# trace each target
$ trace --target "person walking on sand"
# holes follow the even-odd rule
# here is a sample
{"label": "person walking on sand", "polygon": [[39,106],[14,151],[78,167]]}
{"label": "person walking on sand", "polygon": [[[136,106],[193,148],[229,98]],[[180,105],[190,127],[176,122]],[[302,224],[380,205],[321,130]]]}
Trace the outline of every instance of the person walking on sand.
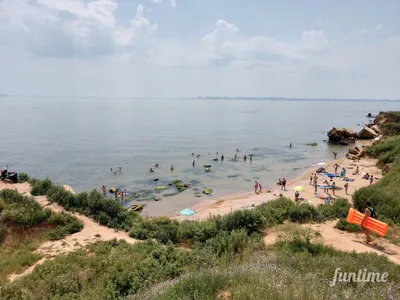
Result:
{"label": "person walking on sand", "polygon": [[336,160],[337,156],[337,154],[338,153],[334,152],[333,153],[334,160]]}
{"label": "person walking on sand", "polygon": [[309,185],[312,185],[313,177],[313,172],[310,176],[310,180]]}
{"label": "person walking on sand", "polygon": [[335,192],[336,186],[335,182],[331,182],[333,183],[331,184],[333,196],[335,196]]}
{"label": "person walking on sand", "polygon": [[366,236],[367,240],[366,239],[366,243],[370,243],[372,241],[369,230],[367,229],[363,226],[366,219],[368,217],[376,218],[376,216],[373,206],[372,208],[372,203],[368,201],[366,204],[367,204],[367,207],[365,211],[365,215],[362,221],[360,226],[361,230]]}
{"label": "person walking on sand", "polygon": [[316,173],[314,173],[313,180],[314,185],[317,185],[317,180],[318,178]]}
{"label": "person walking on sand", "polygon": [[372,174],[371,173],[370,180],[370,185],[372,185],[373,184],[374,178]]}
{"label": "person walking on sand", "polygon": [[258,188],[259,184],[258,181],[255,181],[254,190],[255,188],[255,193],[257,193]]}
{"label": "person walking on sand", "polygon": [[344,185],[345,193],[347,196],[348,194],[348,187],[349,185],[347,181]]}
{"label": "person walking on sand", "polygon": [[262,186],[260,182],[259,185],[259,193],[262,193]]}
{"label": "person walking on sand", "polygon": [[284,178],[283,177],[282,184],[281,190],[287,191],[286,190],[286,179]]}
{"label": "person walking on sand", "polygon": [[317,191],[318,187],[317,182],[315,182],[314,185],[314,193],[317,194]]}
{"label": "person walking on sand", "polygon": [[337,171],[339,166],[336,162],[334,165],[334,170],[336,175],[337,173]]}

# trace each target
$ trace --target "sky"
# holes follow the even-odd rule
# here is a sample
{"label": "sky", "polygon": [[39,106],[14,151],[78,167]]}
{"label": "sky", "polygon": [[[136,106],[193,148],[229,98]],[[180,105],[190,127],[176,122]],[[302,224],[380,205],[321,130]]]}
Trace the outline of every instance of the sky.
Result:
{"label": "sky", "polygon": [[164,97],[228,96],[271,97],[385,99],[400,99],[400,0],[379,1],[309,0],[298,1],[240,0],[0,0],[0,94],[77,96]]}

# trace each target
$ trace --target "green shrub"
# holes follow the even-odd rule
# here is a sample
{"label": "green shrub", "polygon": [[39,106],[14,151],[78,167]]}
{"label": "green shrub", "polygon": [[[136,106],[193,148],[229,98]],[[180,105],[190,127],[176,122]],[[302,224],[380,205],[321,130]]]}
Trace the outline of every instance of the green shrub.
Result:
{"label": "green shrub", "polygon": [[358,226],[353,224],[347,223],[345,219],[339,219],[334,227],[340,230],[351,232],[360,232],[360,226]]}
{"label": "green shrub", "polygon": [[277,199],[260,205],[256,207],[256,210],[260,211],[264,219],[264,225],[268,227],[283,223],[283,222],[289,218],[291,208],[295,206],[295,203],[291,200],[287,198],[282,197]]}
{"label": "green shrub", "polygon": [[341,198],[336,198],[332,205],[322,205],[322,204],[317,207],[317,209],[321,215],[325,218],[329,220],[340,218],[344,218],[346,217],[351,206],[347,199]]}
{"label": "green shrub", "polygon": [[129,234],[132,237],[140,239],[153,238],[165,244],[170,243],[176,243],[180,242],[178,234],[179,222],[175,220],[170,219],[166,217],[157,217],[140,223],[133,227]]}
{"label": "green shrub", "polygon": [[46,195],[49,190],[53,187],[53,182],[49,179],[47,178],[43,180],[34,180],[32,181],[32,185],[31,194],[34,196],[42,195]]}
{"label": "green shrub", "polygon": [[29,182],[31,180],[28,174],[26,173],[19,173],[18,176],[18,180],[20,183]]}
{"label": "green shrub", "polygon": [[203,247],[208,250],[220,257],[224,255],[232,256],[243,252],[247,248],[261,248],[263,244],[260,236],[256,234],[249,236],[244,228],[239,230],[234,230],[230,232],[225,231],[220,233],[214,237],[207,240]]}
{"label": "green shrub", "polygon": [[289,220],[293,222],[304,223],[311,221],[321,221],[322,217],[318,210],[312,205],[308,204],[296,204],[289,209]]}
{"label": "green shrub", "polygon": [[376,211],[379,220],[383,220],[385,219],[390,220],[395,223],[400,223],[400,202],[399,198],[400,192],[400,163],[395,163],[390,171],[384,177],[374,184],[360,189],[354,193],[353,198],[354,207],[363,213],[367,207],[367,201],[371,202]]}
{"label": "green shrub", "polygon": [[260,232],[263,226],[263,220],[262,216],[260,212],[256,210],[238,210],[223,216],[212,217],[211,220],[215,221],[218,231],[226,231],[230,232],[236,230],[244,229],[249,235],[255,232]]}
{"label": "green shrub", "polygon": [[3,243],[7,235],[8,231],[6,226],[0,223],[0,246]]}

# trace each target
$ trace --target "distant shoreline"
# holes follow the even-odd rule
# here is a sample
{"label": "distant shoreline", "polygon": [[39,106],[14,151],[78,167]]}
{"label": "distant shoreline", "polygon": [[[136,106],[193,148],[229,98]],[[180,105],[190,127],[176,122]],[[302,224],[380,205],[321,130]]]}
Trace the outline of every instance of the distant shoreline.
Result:
{"label": "distant shoreline", "polygon": [[238,100],[271,101],[313,101],[330,102],[334,101],[341,102],[400,102],[400,99],[364,99],[348,98],[350,99],[342,98],[324,98],[282,97],[266,97],[228,96],[213,96],[179,97],[148,97],[126,96],[110,96],[112,95],[104,96],[90,96],[56,95],[48,95],[44,94],[30,95],[6,94],[0,94],[0,97],[17,98],[34,98],[38,97],[47,98],[57,97],[64,98],[89,99],[115,99],[156,100]]}

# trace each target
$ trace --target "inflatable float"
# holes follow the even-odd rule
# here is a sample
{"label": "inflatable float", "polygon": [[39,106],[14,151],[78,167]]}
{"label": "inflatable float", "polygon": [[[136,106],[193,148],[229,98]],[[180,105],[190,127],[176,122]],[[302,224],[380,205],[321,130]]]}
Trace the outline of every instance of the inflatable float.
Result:
{"label": "inflatable float", "polygon": [[[370,231],[375,233],[382,237],[385,236],[388,228],[388,224],[382,222],[370,217],[366,217],[366,219],[364,222],[363,227]],[[348,223],[356,225],[361,226],[362,220],[364,219],[365,215],[350,207],[346,220]]]}
{"label": "inflatable float", "polygon": [[212,167],[211,166],[210,164],[204,164],[203,167],[208,168]]}

